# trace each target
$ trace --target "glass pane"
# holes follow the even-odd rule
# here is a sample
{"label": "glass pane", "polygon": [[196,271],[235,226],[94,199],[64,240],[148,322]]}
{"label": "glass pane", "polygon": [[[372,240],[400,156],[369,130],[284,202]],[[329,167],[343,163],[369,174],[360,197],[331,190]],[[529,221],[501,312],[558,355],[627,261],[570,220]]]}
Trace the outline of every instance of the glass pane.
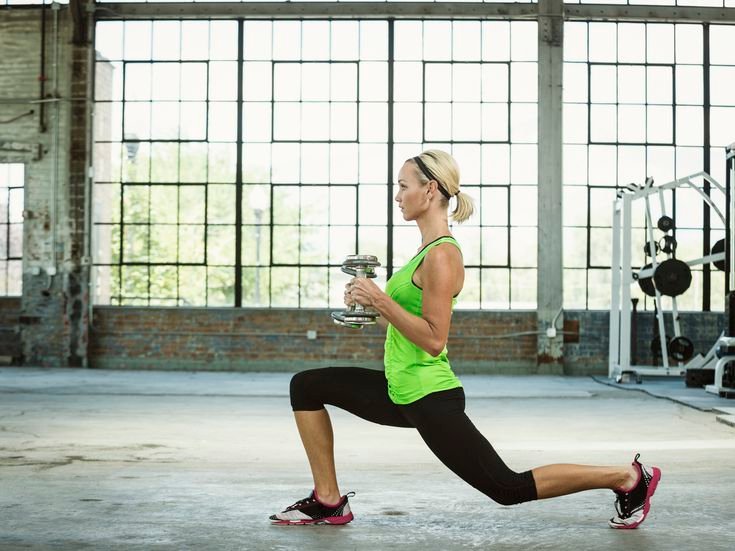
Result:
{"label": "glass pane", "polygon": [[236,190],[234,185],[209,185],[207,188],[207,222],[210,224],[232,224],[235,222],[236,194]]}
{"label": "glass pane", "polygon": [[207,226],[207,263],[211,265],[224,265],[231,266],[235,264],[235,230],[234,226]]}
{"label": "glass pane", "polygon": [[299,268],[285,268],[275,267],[271,269],[271,306],[276,307],[297,307],[299,303]]}
{"label": "glass pane", "polygon": [[647,63],[674,63],[674,25],[670,24],[647,24]]}
{"label": "glass pane", "polygon": [[198,183],[207,181],[207,160],[208,152],[206,143],[182,143],[180,147],[181,151],[179,158],[179,182],[185,182]]}
{"label": "glass pane", "polygon": [[206,306],[206,300],[207,285],[206,268],[202,267],[179,267],[179,286],[178,291],[179,295],[180,305],[185,306]]}
{"label": "glass pane", "polygon": [[150,191],[150,222],[156,224],[175,224],[177,221],[178,207],[178,189],[174,186],[151,186]]}
{"label": "glass pane", "polygon": [[179,148],[177,143],[153,143],[151,146],[151,181],[156,182],[163,182],[176,183],[178,178],[179,170]]}
{"label": "glass pane", "polygon": [[144,225],[125,225],[123,232],[123,262],[135,263],[140,262],[147,263],[149,260],[149,237],[148,226]]}
{"label": "glass pane", "polygon": [[589,245],[590,251],[590,265],[597,267],[608,267],[611,265],[612,251],[612,230],[608,228],[592,228],[590,231],[590,241]]}
{"label": "glass pane", "polygon": [[528,269],[516,269],[511,271],[511,280],[510,307],[513,309],[536,309],[536,295],[537,277],[536,270]]}
{"label": "glass pane", "polygon": [[588,76],[587,65],[579,63],[564,63],[563,68],[563,101],[568,102],[586,102],[588,98],[587,94],[588,84],[587,85]]}
{"label": "glass pane", "polygon": [[147,303],[149,279],[148,272],[148,267],[144,266],[121,266],[121,294],[123,298],[134,299],[146,299],[143,304]]}
{"label": "glass pane", "polygon": [[572,267],[583,268],[587,267],[587,230],[584,228],[575,228],[565,227],[563,230],[564,241],[563,248],[563,253],[564,257],[563,262],[564,267]]}
{"label": "glass pane", "polygon": [[179,222],[189,224],[200,224],[205,222],[205,190],[204,186],[184,186],[179,188]]}
{"label": "glass pane", "polygon": [[618,61],[628,63],[645,63],[646,43],[646,25],[639,23],[620,23],[618,26]]}
{"label": "glass pane", "polygon": [[564,293],[564,299],[563,304],[566,309],[586,309],[586,271],[582,269],[565,269],[563,277]]}
{"label": "glass pane", "polygon": [[328,296],[328,268],[300,268],[300,283],[299,287],[300,295],[300,307],[316,307],[320,308],[327,307],[329,303]]}
{"label": "glass pane", "polygon": [[701,105],[703,102],[703,68],[700,66],[676,66],[676,103],[681,104],[692,104]]}
{"label": "glass pane", "polygon": [[481,237],[482,241],[481,262],[483,265],[508,266],[508,232],[507,228],[499,227],[492,227],[490,228],[482,228]]}
{"label": "glass pane", "polygon": [[295,265],[299,263],[299,241],[300,231],[299,226],[274,226],[272,230],[273,236],[272,251],[273,249],[273,262],[279,264],[284,264]]}
{"label": "glass pane", "polygon": [[258,60],[269,59],[272,54],[272,22],[268,21],[246,21],[244,25],[244,58],[249,60],[251,59]]}
{"label": "glass pane", "polygon": [[361,185],[359,188],[359,216],[358,220],[360,225],[375,225],[384,226],[387,222],[387,190],[386,186],[368,185]]}
{"label": "glass pane", "polygon": [[[152,262],[161,263],[175,263],[177,259],[178,239],[178,227],[174,224],[168,225],[150,225],[150,257]],[[186,247],[186,244],[181,245]]]}
{"label": "glass pane", "polygon": [[510,306],[510,297],[509,270],[505,269],[481,269],[481,307],[485,309],[508,309]]}
{"label": "glass pane", "polygon": [[233,269],[228,267],[210,267],[207,268],[207,306],[234,306],[234,284],[235,274]]}
{"label": "glass pane", "polygon": [[202,225],[182,225],[178,227],[179,233],[179,242],[187,246],[179,248],[178,263],[187,263],[198,264],[203,263],[205,259],[204,234],[205,227]]}
{"label": "glass pane", "polygon": [[327,264],[329,261],[329,234],[327,226],[302,226],[300,240],[300,253],[299,262],[303,264]]}
{"label": "glass pane", "polygon": [[356,231],[355,226],[331,226],[329,229],[329,263],[334,264],[341,264],[345,259],[347,255],[356,254]]}
{"label": "glass pane", "polygon": [[268,228],[261,225],[244,226],[242,230],[242,261],[243,265],[252,265],[261,266],[270,264],[270,232]]}
{"label": "glass pane", "polygon": [[611,292],[611,274],[610,270],[588,270],[588,309],[609,310],[610,306]]}
{"label": "glass pane", "polygon": [[149,188],[146,186],[125,186],[123,189],[123,221],[127,223],[140,222],[147,222],[149,210]]}
{"label": "glass pane", "polygon": [[242,273],[242,304],[246,307],[269,306],[269,286],[270,270],[267,268],[243,268]]}

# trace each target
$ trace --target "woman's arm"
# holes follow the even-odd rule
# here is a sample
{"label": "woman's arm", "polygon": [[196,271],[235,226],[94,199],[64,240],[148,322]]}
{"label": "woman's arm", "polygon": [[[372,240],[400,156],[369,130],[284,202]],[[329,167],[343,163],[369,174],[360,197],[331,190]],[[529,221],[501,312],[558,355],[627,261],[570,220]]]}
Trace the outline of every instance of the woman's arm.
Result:
{"label": "woman's arm", "polygon": [[352,280],[351,292],[353,299],[360,303],[374,308],[406,338],[433,356],[439,355],[446,345],[451,318],[452,298],[457,291],[458,281],[462,271],[462,258],[457,248],[450,244],[441,244],[429,251],[423,261],[423,293],[422,316],[414,316],[382,291],[370,279],[360,278]]}

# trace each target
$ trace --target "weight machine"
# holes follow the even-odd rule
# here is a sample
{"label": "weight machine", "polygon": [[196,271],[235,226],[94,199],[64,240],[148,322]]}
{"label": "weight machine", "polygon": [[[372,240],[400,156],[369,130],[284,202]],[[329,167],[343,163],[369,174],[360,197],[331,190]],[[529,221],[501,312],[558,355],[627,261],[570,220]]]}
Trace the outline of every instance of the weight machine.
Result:
{"label": "weight machine", "polygon": [[[735,369],[730,362],[735,362],[735,272],[732,268],[732,262],[735,257],[735,226],[732,222],[731,216],[735,209],[735,194],[731,193],[732,185],[735,181],[735,142],[726,148],[726,195],[727,199],[725,255],[724,268],[726,272],[726,308],[728,328],[720,336],[713,347],[707,355],[707,361],[702,361],[701,369],[711,368],[714,363],[714,372],[713,383],[705,386],[707,392],[730,398],[735,397]],[[731,371],[726,373],[727,364],[731,364]]]}
{"label": "weight machine", "polygon": [[[619,382],[627,375],[633,375],[639,383],[641,375],[668,376],[681,376],[686,374],[686,362],[692,357],[693,349],[692,342],[681,335],[676,297],[686,291],[691,283],[691,266],[725,261],[726,255],[724,241],[715,245],[709,255],[685,262],[676,258],[676,240],[673,234],[674,220],[666,215],[664,193],[679,188],[691,188],[697,192],[713,213],[720,218],[724,227],[729,229],[729,174],[726,188],[705,172],[699,172],[655,187],[651,177],[641,187],[633,184],[619,191],[613,203],[612,290],[610,325],[609,376]],[[637,283],[643,292],[654,299],[659,343],[653,342],[652,350],[660,351],[663,366],[631,365],[631,287]],[[644,250],[651,262],[635,273],[632,268],[633,232],[633,207],[643,202],[646,232]],[[674,338],[668,341],[666,328],[666,313],[663,307],[663,296],[670,296]],[[711,192],[718,192],[725,198],[727,220],[712,198]],[[652,217],[652,202],[658,202],[660,214],[655,226]],[[710,183],[710,194],[699,184],[699,180]],[[654,229],[665,233],[661,239],[655,239]],[[657,252],[663,252],[666,258],[660,262]],[[733,357],[735,361],[735,338],[733,338]],[[729,247],[733,246],[733,240],[729,238]],[[696,360],[701,364],[701,355]],[[670,356],[675,365],[669,362]]]}

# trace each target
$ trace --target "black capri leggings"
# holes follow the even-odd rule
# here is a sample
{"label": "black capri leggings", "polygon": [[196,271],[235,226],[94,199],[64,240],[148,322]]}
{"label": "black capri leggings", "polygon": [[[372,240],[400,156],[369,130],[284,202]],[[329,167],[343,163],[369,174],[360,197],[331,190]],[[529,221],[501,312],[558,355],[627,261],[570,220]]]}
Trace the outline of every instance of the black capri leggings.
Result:
{"label": "black capri leggings", "polygon": [[292,378],[290,388],[291,405],[294,411],[314,411],[323,409],[325,404],[336,406],[371,422],[389,426],[416,428],[432,452],[452,471],[475,488],[502,505],[511,505],[537,499],[536,487],[531,471],[517,473],[506,465],[491,445],[465,414],[465,397],[462,387],[433,393],[407,405],[395,405],[388,396],[386,379],[382,371],[350,367],[329,367],[299,372]]}

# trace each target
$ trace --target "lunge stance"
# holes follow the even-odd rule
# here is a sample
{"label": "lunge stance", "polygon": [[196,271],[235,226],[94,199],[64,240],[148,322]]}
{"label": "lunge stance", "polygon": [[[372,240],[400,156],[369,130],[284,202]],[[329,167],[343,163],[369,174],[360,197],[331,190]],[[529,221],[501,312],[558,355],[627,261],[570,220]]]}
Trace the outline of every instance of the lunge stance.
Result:
{"label": "lunge stance", "polygon": [[450,235],[447,214],[451,197],[457,201],[451,218],[459,224],[473,213],[473,202],[459,190],[459,170],[453,158],[443,151],[429,150],[405,162],[399,173],[397,202],[405,220],[417,222],[423,243],[416,255],[388,280],[384,293],[370,278],[353,279],[346,287],[345,304],[359,303],[377,310],[387,326],[384,361],[385,372],[360,368],[336,367],[309,370],[296,374],[291,381],[290,396],[296,422],[311,468],[315,486],[310,495],[269,518],[276,524],[345,524],[353,519],[347,495],[340,494],[335,471],[332,424],[324,405],[334,405],[369,421],[383,425],[415,428],[435,455],[459,477],[500,504],[507,505],[560,496],[591,489],[609,488],[616,493],[616,514],[608,521],[612,528],[636,528],[646,517],[661,474],[659,468],[642,466],[636,455],[630,466],[609,467],[562,464],[547,465],[519,473],[510,469],[466,415],[463,387],[449,365],[446,348],[452,309],[464,282],[464,267],[458,242]]}

